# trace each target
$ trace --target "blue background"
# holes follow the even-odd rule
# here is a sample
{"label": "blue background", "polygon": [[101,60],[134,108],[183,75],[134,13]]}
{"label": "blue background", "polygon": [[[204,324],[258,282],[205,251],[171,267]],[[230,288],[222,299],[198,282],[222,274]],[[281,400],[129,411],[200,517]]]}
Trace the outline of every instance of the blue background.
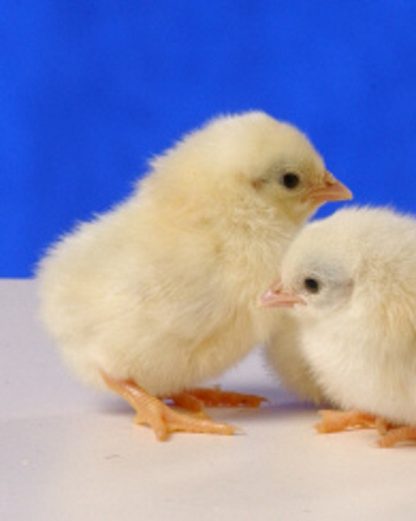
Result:
{"label": "blue background", "polygon": [[[306,131],[326,158],[329,168],[353,189],[357,202],[392,203],[400,209],[416,211],[415,186],[416,132],[416,4],[415,0],[339,1],[290,0],[276,1],[157,1],[123,0],[113,1],[38,0],[31,2],[1,1],[0,33],[3,44],[0,59],[0,276],[29,276],[46,245],[76,222],[103,210],[129,193],[134,180],[144,172],[147,158],[169,146],[178,136],[217,113],[259,108],[277,117],[292,121]],[[327,206],[323,212],[333,212],[335,205]]]}

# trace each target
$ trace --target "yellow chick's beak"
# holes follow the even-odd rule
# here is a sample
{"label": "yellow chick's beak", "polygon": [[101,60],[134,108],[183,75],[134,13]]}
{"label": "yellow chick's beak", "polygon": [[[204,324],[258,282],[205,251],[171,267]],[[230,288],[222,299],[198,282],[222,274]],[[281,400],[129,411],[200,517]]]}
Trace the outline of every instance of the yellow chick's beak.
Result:
{"label": "yellow chick's beak", "polygon": [[343,184],[334,177],[331,173],[327,171],[324,178],[324,184],[313,188],[309,191],[306,197],[308,199],[315,203],[320,204],[329,201],[337,201],[348,200],[352,199],[353,195],[351,191]]}
{"label": "yellow chick's beak", "polygon": [[264,307],[279,307],[292,308],[294,305],[299,304],[306,305],[306,301],[301,297],[291,292],[287,291],[283,291],[282,285],[279,282],[269,288],[260,298],[259,306]]}

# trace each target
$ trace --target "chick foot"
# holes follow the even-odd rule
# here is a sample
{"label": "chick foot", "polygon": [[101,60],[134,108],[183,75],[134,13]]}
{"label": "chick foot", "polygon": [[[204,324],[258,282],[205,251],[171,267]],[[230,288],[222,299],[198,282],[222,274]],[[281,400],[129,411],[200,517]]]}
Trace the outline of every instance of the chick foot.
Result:
{"label": "chick foot", "polygon": [[378,441],[378,445],[383,448],[387,448],[392,447],[396,444],[411,441],[416,442],[416,427],[407,426],[398,427],[390,428]]}
{"label": "chick foot", "polygon": [[259,407],[262,402],[268,400],[265,398],[260,396],[221,390],[219,386],[214,388],[195,388],[171,397],[174,403],[189,410],[201,412],[204,406],[209,407],[240,407],[255,408]]}
{"label": "chick foot", "polygon": [[102,377],[109,388],[124,398],[133,408],[136,412],[135,422],[139,424],[147,424],[152,428],[158,440],[163,441],[167,439],[170,433],[178,431],[197,433],[206,433],[228,435],[235,434],[235,429],[233,426],[214,422],[210,419],[185,415],[173,410],[163,402],[157,398],[149,394],[137,385],[131,380],[117,380],[102,372]]}
{"label": "chick foot", "polygon": [[319,413],[321,417],[321,421],[315,425],[315,427],[319,433],[328,433],[339,432],[350,429],[358,429],[375,428],[377,420],[375,416],[358,411],[347,411],[325,410],[320,410]]}

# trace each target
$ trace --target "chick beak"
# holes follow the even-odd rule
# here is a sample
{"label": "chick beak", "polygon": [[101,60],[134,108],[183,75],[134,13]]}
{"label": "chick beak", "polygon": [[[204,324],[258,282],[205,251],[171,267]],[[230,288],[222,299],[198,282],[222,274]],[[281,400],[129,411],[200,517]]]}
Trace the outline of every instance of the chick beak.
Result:
{"label": "chick beak", "polygon": [[260,298],[260,307],[280,307],[291,308],[298,304],[306,305],[306,301],[301,297],[291,292],[287,291],[283,291],[281,283],[277,283],[270,287]]}
{"label": "chick beak", "polygon": [[315,203],[320,204],[329,201],[337,201],[348,200],[352,199],[353,195],[351,191],[343,184],[334,177],[328,170],[325,174],[324,181],[323,185],[318,186],[311,189],[306,197]]}

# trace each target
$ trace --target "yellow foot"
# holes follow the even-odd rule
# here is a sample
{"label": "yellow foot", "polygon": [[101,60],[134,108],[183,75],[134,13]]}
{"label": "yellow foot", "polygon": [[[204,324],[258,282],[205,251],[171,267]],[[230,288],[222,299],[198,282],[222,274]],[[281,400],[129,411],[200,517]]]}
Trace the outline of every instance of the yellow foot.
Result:
{"label": "yellow foot", "polygon": [[167,405],[157,398],[149,394],[130,380],[117,380],[102,372],[102,376],[108,387],[121,396],[133,407],[137,414],[135,419],[136,423],[150,425],[159,441],[166,440],[170,433],[178,431],[197,433],[208,433],[215,434],[230,435],[235,433],[235,428],[231,425],[216,423],[209,419],[205,418],[200,418],[183,414],[173,410]]}
{"label": "yellow foot", "polygon": [[395,427],[391,428],[379,439],[378,444],[381,447],[385,448],[392,447],[397,444],[410,441],[415,442],[416,440],[416,427],[406,426],[399,427]]}
{"label": "yellow foot", "polygon": [[319,413],[321,417],[321,421],[315,425],[315,427],[319,433],[327,433],[338,432],[350,429],[359,429],[374,428],[376,424],[376,417],[372,415],[358,411],[347,411],[325,410],[320,410]]}
{"label": "yellow foot", "polygon": [[242,407],[255,408],[259,407],[262,402],[268,400],[265,398],[260,396],[220,390],[220,387],[216,387],[211,389],[207,388],[197,388],[186,391],[178,395],[173,396],[172,398],[175,403],[180,406],[193,411],[202,411],[204,406],[211,407]]}

